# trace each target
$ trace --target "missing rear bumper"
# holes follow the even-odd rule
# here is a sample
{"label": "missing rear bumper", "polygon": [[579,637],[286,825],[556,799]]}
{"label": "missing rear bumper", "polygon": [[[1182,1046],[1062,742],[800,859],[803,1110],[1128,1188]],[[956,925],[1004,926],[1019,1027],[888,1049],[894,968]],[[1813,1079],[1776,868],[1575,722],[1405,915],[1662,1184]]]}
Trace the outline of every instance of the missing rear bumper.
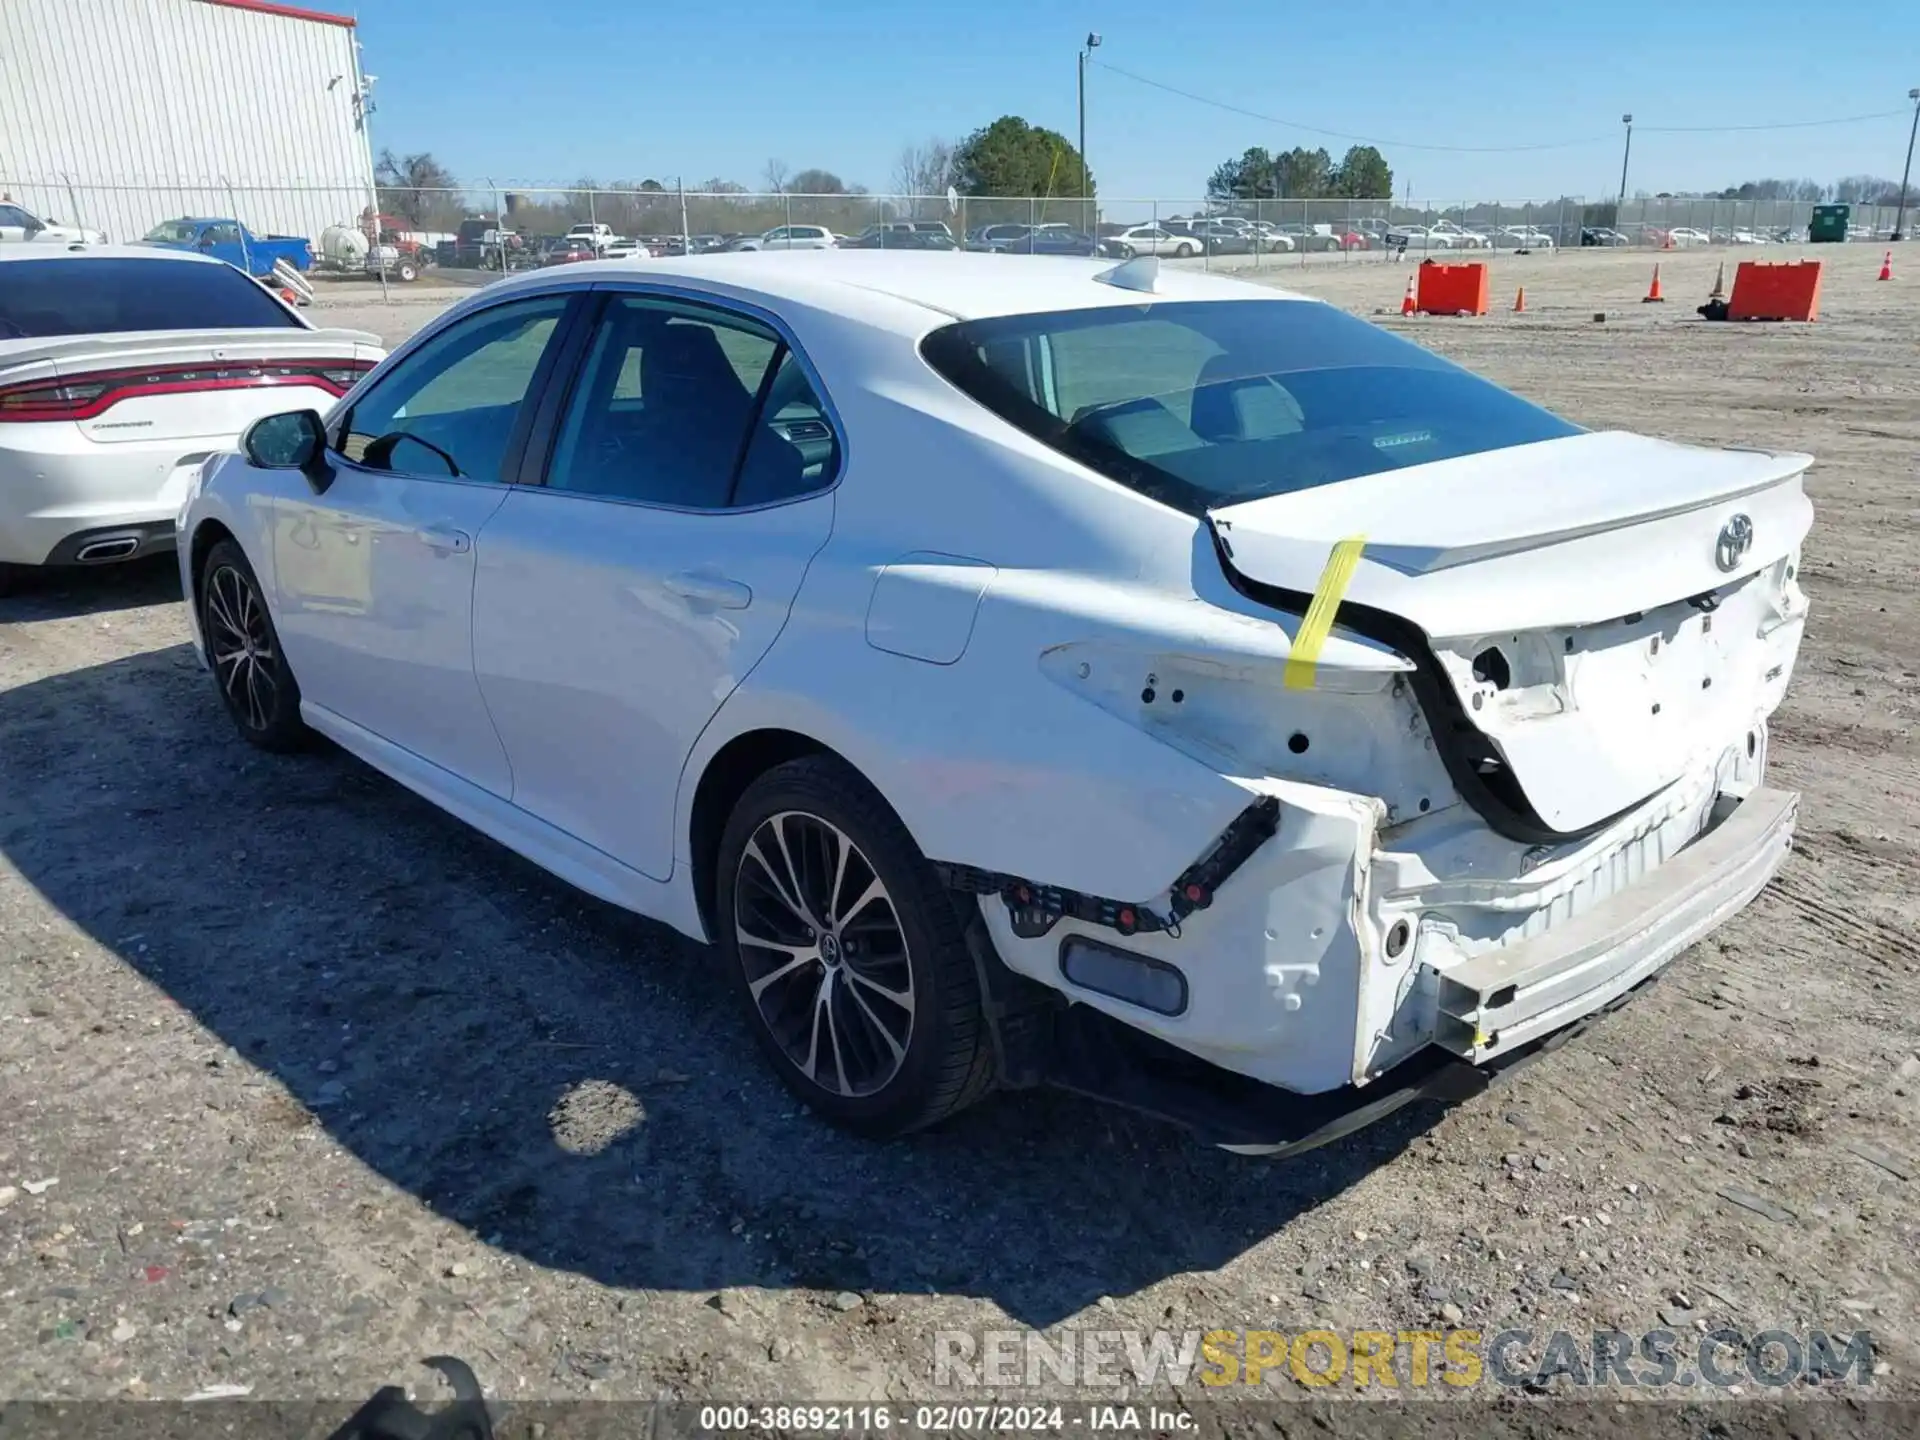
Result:
{"label": "missing rear bumper", "polygon": [[1476,1065],[1526,1044],[1608,1004],[1655,973],[1750,902],[1780,868],[1790,850],[1798,803],[1798,793],[1762,788],[1743,799],[1722,795],[1701,835],[1639,882],[1534,938],[1495,949],[1430,974],[1437,987],[1439,1016],[1434,1039],[1442,1048]]}
{"label": "missing rear bumper", "polygon": [[1560,1047],[1630,1000],[1657,977],[1648,977],[1562,1028],[1513,1047],[1488,1064],[1475,1065],[1436,1047],[1427,1047],[1367,1084],[1307,1095],[1284,1090],[1217,1067],[1081,1004],[1052,1014],[1044,1081],[1060,1088],[1183,1126],[1204,1142],[1243,1153],[1282,1157],[1303,1153],[1363,1129],[1419,1102],[1447,1107],[1477,1096],[1536,1058]]}

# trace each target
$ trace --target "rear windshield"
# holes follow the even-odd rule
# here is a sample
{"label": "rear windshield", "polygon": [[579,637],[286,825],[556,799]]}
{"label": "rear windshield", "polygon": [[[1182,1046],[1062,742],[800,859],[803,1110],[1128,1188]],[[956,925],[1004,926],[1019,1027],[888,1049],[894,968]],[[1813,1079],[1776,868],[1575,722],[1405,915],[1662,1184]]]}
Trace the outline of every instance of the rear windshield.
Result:
{"label": "rear windshield", "polygon": [[1326,485],[1372,473],[1576,434],[1580,428],[1407,341],[1318,301],[1253,300],[1160,303],[981,319],[948,326],[925,337],[922,354],[937,371],[1002,418],[1107,477],[1191,515],[1246,500]]}
{"label": "rear windshield", "polygon": [[228,265],[155,258],[69,257],[45,260],[12,260],[0,265],[0,339],[169,330],[271,328],[300,328],[300,322],[253,281]]}

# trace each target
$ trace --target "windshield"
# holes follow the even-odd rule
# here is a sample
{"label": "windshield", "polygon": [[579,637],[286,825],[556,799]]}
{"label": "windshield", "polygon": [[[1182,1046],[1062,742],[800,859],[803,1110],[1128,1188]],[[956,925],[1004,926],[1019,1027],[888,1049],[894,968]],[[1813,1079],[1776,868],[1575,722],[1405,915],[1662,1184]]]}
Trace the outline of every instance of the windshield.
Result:
{"label": "windshield", "polygon": [[0,339],[175,330],[270,328],[304,328],[298,320],[256,283],[232,267],[156,256],[152,259],[72,257],[50,260],[14,260],[0,266]]}
{"label": "windshield", "polygon": [[1191,515],[1246,500],[1326,485],[1373,473],[1580,433],[1578,427],[1401,338],[1318,301],[1252,300],[1154,303],[968,320],[931,333],[921,344],[925,360],[963,391],[1027,433],[1109,478]]}
{"label": "windshield", "polygon": [[145,237],[147,241],[173,244],[192,243],[198,236],[198,227],[187,221],[168,221],[155,226]]}

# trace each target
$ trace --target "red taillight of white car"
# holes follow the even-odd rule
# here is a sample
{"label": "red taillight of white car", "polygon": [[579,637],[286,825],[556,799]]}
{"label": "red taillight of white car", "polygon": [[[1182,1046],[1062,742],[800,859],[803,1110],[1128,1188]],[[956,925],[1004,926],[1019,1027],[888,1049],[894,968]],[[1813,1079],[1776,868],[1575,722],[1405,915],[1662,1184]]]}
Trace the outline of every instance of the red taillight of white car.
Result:
{"label": "red taillight of white car", "polygon": [[293,385],[314,385],[341,396],[374,365],[369,359],[328,359],[308,361],[213,363],[106,370],[51,380],[37,380],[0,387],[0,422],[23,423],[91,419],[123,400],[142,396]]}

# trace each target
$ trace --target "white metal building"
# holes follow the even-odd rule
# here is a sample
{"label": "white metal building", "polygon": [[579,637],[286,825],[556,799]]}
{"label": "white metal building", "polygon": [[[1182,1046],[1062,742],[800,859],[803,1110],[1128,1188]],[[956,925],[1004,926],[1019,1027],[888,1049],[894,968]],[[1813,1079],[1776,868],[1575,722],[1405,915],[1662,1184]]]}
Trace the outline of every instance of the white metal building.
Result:
{"label": "white metal building", "polygon": [[373,181],[366,98],[353,19],[261,0],[0,0],[0,191],[41,216],[105,231],[113,241],[137,239],[162,220],[185,216],[236,217],[259,233],[302,235],[316,241],[329,224],[354,224],[371,203]]}

